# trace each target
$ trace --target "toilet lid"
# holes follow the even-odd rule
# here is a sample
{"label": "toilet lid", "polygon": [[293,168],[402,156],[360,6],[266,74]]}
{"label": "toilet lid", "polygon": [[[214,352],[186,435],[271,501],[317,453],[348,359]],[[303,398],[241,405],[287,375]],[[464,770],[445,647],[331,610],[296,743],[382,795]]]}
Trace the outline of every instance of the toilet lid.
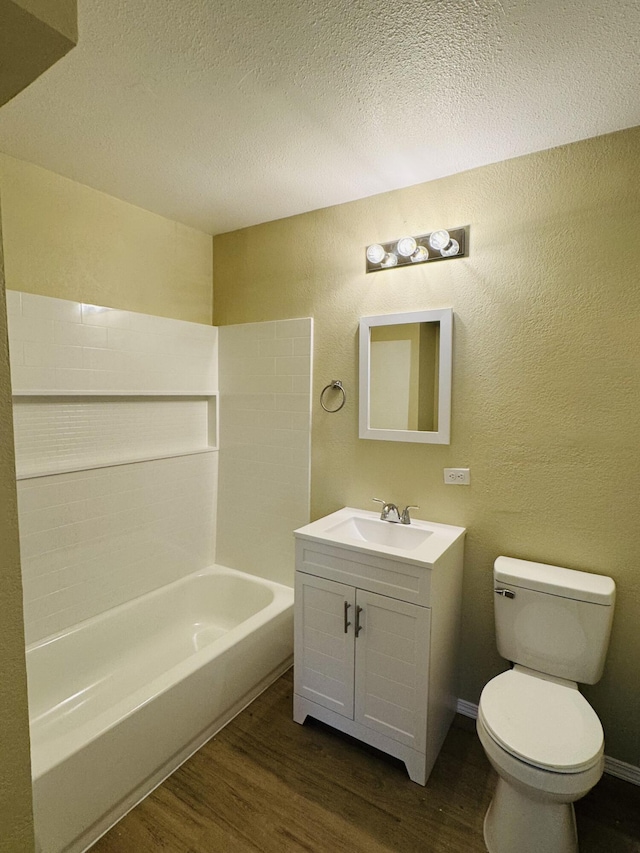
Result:
{"label": "toilet lid", "polygon": [[534,766],[558,772],[578,772],[593,766],[603,752],[604,742],[602,726],[596,714],[576,687],[520,670],[516,668],[497,676],[486,685],[481,696],[479,711],[486,728],[495,741],[508,752]]}

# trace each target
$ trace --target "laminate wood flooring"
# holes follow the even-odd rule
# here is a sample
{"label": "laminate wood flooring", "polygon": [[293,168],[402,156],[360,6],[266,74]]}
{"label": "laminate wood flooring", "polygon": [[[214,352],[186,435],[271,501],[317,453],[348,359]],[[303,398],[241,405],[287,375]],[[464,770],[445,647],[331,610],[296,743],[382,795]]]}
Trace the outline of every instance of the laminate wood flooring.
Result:
{"label": "laminate wood flooring", "polygon": [[[318,723],[308,721],[303,727],[292,721],[292,672],[284,675],[91,848],[96,853],[315,853],[485,853],[481,826],[495,783],[495,776],[486,759],[471,722],[457,717],[426,787],[411,783],[401,763]],[[640,788],[607,776],[577,807],[581,853],[640,853]]]}

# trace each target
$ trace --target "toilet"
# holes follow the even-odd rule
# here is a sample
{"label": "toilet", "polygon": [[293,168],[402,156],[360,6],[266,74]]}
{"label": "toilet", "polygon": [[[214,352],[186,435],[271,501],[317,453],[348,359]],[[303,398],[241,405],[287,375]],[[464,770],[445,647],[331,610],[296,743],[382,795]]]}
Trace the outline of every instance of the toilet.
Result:
{"label": "toilet", "polygon": [[495,620],[498,652],[514,666],[491,680],[483,689],[478,708],[477,731],[487,757],[500,778],[484,821],[484,838],[489,853],[576,853],[578,847],[573,803],[588,793],[602,775],[604,764],[604,739],[602,726],[595,712],[577,688],[578,683],[595,684],[601,677],[609,642],[615,599],[615,582],[609,577],[501,556],[494,563]]}

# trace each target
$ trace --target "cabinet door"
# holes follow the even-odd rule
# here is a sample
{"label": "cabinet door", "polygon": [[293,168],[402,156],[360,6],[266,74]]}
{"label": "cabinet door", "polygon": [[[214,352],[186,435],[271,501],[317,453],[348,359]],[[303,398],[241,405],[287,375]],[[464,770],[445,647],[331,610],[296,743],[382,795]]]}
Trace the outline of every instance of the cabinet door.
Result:
{"label": "cabinet door", "polygon": [[365,726],[420,751],[426,749],[426,722],[429,657],[430,609],[358,590],[356,605],[361,609],[357,618],[360,628],[356,642],[355,719]]}
{"label": "cabinet door", "polygon": [[296,572],[295,587],[295,643],[294,688],[296,693],[343,716],[353,719],[355,591],[354,587]]}

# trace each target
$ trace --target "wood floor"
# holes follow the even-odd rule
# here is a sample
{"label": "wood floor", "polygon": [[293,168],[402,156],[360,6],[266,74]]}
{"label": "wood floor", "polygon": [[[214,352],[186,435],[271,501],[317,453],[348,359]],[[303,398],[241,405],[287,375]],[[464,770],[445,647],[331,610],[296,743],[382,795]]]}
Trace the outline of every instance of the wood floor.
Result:
{"label": "wood floor", "polygon": [[[425,789],[409,781],[403,765],[320,724],[309,721],[302,727],[292,721],[292,679],[289,671],[96,844],[91,853],[239,853],[419,853],[485,853],[481,825],[496,781],[470,721],[457,717]],[[607,776],[577,807],[581,853],[640,853],[640,788]]]}

